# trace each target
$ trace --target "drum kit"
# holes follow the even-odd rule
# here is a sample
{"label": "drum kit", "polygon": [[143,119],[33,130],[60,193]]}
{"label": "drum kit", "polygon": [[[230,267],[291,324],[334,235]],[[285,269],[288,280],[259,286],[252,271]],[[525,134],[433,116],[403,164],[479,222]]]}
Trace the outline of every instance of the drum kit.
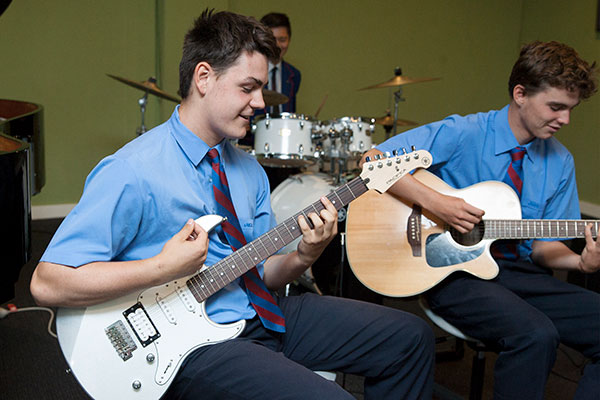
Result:
{"label": "drum kit", "polygon": [[[272,186],[271,201],[276,220],[279,224],[312,203],[320,196],[326,195],[360,173],[358,165],[363,153],[374,147],[373,137],[376,125],[382,126],[386,132],[386,138],[396,134],[397,126],[418,125],[414,121],[398,119],[398,102],[404,100],[401,96],[403,85],[435,80],[440,78],[411,78],[403,76],[400,69],[396,67],[394,77],[387,81],[360,89],[397,88],[395,92],[394,117],[389,110],[381,117],[368,117],[346,116],[324,121],[302,114],[284,112],[277,115],[267,113],[254,119],[250,130],[254,137],[253,146],[238,146],[256,157],[257,161],[265,168]],[[354,278],[347,265],[344,245],[346,209],[342,208],[338,213],[338,229],[340,240],[333,240],[318,261],[302,275],[298,282],[304,288],[317,293],[342,296],[374,301],[371,293]],[[146,92],[138,101],[141,112],[141,125],[137,131],[138,135],[145,132],[144,115],[148,94],[179,103],[180,99],[163,91],[157,86],[154,78],[139,82],[108,74],[109,77]],[[283,104],[290,100],[284,94],[263,89],[263,96],[266,107]],[[287,253],[295,250],[299,239],[282,248],[281,253]],[[345,284],[349,289],[343,289]]]}

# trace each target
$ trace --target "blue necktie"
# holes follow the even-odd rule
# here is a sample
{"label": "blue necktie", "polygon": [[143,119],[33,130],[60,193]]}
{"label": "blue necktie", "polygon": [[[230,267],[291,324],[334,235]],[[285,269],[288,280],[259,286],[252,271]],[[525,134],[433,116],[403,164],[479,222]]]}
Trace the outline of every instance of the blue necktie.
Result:
{"label": "blue necktie", "polygon": [[[238,218],[231,199],[227,178],[220,162],[219,154],[216,149],[210,149],[208,155],[211,160],[213,188],[214,195],[217,205],[217,212],[222,216],[228,218],[221,225],[229,244],[234,252],[245,245],[246,241],[240,226]],[[256,268],[254,267],[242,276],[245,288],[251,303],[266,328],[278,332],[285,332],[285,319],[280,309],[276,303],[273,297],[266,287]]]}

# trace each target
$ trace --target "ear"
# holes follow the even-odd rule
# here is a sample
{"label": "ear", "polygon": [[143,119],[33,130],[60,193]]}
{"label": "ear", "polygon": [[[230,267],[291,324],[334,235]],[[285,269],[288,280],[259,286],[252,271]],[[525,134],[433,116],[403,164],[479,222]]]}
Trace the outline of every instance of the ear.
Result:
{"label": "ear", "polygon": [[204,96],[206,94],[208,86],[210,80],[213,75],[213,70],[211,66],[206,62],[199,62],[196,66],[194,70],[193,82],[196,88],[200,95]]}
{"label": "ear", "polygon": [[517,105],[521,105],[525,102],[527,95],[526,90],[524,86],[520,84],[517,84],[513,89],[513,99]]}

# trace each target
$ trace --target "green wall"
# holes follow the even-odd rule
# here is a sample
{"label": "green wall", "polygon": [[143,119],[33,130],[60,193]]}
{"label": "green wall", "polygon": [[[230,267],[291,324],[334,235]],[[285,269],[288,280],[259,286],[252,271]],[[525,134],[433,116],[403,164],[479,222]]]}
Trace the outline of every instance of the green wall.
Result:
{"label": "green wall", "polygon": [[[519,40],[524,43],[534,40],[555,40],[567,43],[573,46],[585,60],[600,62],[600,34],[595,30],[596,24],[598,0],[577,0],[566,3],[558,0],[524,0],[522,31]],[[587,101],[583,102],[572,112],[570,124],[557,133],[557,138],[568,147],[574,156],[576,165],[576,170],[580,200],[595,204],[600,204],[600,181],[595,170],[600,152],[600,94],[596,94]]]}
{"label": "green wall", "polygon": [[[413,77],[436,77],[440,80],[403,86],[404,101],[399,104],[399,117],[424,124],[454,113],[463,114],[501,107],[509,101],[505,83],[521,43],[535,38],[563,40],[575,46],[585,57],[599,60],[599,40],[593,31],[596,0],[580,0],[567,7],[557,1],[509,0],[503,1],[441,0],[348,0],[260,1],[230,0],[208,1],[176,0],[144,0],[66,1],[16,0],[0,18],[0,97],[41,103],[45,109],[46,187],[32,199],[35,206],[77,202],[87,174],[99,160],[135,137],[136,128],[140,123],[138,100],[143,92],[106,77],[108,73],[139,81],[157,75],[159,87],[174,95],[178,87],[178,67],[183,36],[195,17],[206,7],[237,12],[258,17],[270,11],[286,12],[292,21],[293,37],[286,59],[302,70],[302,83],[298,100],[298,112],[313,116],[326,95],[327,100],[318,118],[325,119],[347,116],[383,116],[393,105],[393,89],[357,90],[392,79],[395,67],[401,67],[405,76]],[[580,186],[589,179],[583,166],[590,165],[599,144],[592,131],[598,124],[598,98],[579,106],[571,127],[560,136],[577,157]],[[170,116],[174,103],[151,96],[146,113],[146,126],[152,127]],[[600,188],[596,183],[580,188],[582,199],[596,204]],[[379,126],[374,142],[383,141],[384,133]]]}

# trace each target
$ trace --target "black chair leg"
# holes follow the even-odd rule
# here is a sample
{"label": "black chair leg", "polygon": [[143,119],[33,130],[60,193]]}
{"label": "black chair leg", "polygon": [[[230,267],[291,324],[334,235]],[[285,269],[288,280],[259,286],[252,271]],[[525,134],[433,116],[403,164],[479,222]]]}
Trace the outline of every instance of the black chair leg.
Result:
{"label": "black chair leg", "polygon": [[485,352],[481,350],[476,350],[476,353],[473,357],[473,361],[471,379],[471,385],[469,397],[470,400],[481,400],[482,398],[483,387],[485,372]]}

